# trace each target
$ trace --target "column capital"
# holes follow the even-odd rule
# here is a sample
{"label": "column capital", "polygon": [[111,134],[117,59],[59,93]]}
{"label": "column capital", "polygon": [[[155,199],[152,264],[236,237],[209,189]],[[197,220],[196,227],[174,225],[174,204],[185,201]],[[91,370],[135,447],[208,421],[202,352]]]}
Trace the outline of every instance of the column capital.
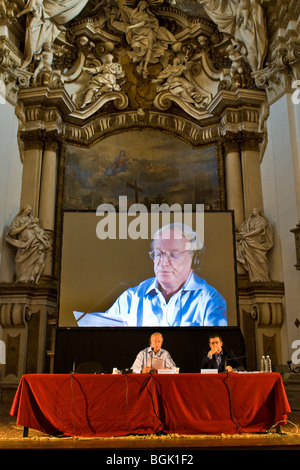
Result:
{"label": "column capital", "polygon": [[263,139],[263,135],[254,132],[250,132],[244,131],[240,133],[240,141],[241,149],[242,151],[247,150],[259,151],[259,146]]}
{"label": "column capital", "polygon": [[42,150],[44,146],[44,132],[41,128],[36,130],[29,131],[23,132],[21,133],[20,137],[24,144],[24,149],[27,150],[37,149]]}
{"label": "column capital", "polygon": [[61,138],[56,129],[55,131],[51,131],[44,134],[44,149],[46,150],[50,150],[57,151],[59,147],[61,144]]}
{"label": "column capital", "polygon": [[237,133],[229,132],[227,132],[224,138],[223,145],[225,149],[226,153],[235,152],[239,152],[240,148],[239,141],[239,137]]}

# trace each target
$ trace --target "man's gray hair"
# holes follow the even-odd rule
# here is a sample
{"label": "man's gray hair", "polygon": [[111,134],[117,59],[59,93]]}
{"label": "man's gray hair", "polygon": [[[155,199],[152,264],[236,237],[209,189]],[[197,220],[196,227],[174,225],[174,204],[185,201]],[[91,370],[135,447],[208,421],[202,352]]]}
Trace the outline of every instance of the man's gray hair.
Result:
{"label": "man's gray hair", "polygon": [[170,233],[174,231],[174,238],[183,239],[187,240],[188,247],[186,248],[191,251],[197,251],[203,249],[203,243],[198,235],[189,225],[181,223],[173,223],[164,226],[157,230],[153,237],[151,245],[152,249],[156,239],[170,239]]}

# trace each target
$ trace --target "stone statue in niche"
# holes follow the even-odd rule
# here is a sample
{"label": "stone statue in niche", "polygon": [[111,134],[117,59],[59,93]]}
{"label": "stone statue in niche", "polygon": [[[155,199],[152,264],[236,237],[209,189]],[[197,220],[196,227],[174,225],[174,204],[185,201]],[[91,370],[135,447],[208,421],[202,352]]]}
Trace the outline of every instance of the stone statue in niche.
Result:
{"label": "stone statue in niche", "polygon": [[268,43],[265,17],[263,9],[259,0],[198,0],[199,3],[203,5],[205,11],[216,24],[220,31],[232,36],[237,41],[241,41],[246,47],[245,59],[249,64],[253,72],[256,72],[262,68],[267,51]]}
{"label": "stone statue in niche", "polygon": [[148,64],[158,63],[160,58],[162,57],[170,44],[175,44],[176,40],[172,33],[164,27],[160,26],[157,18],[150,9],[148,4],[145,0],[141,0],[134,9],[123,5],[120,12],[122,21],[117,20],[118,11],[110,12],[110,24],[117,30],[125,33],[127,42],[131,48],[127,53],[133,63],[137,63],[136,72],[146,79],[149,75],[148,68]]}
{"label": "stone statue in niche", "polygon": [[177,96],[184,102],[191,104],[200,109],[206,108],[209,100],[207,94],[203,94],[195,88],[195,87],[188,79],[183,76],[189,70],[186,59],[183,64],[178,56],[173,61],[173,63],[166,66],[159,74],[157,78],[152,80],[153,83],[157,83],[157,92],[168,91],[175,96]]}
{"label": "stone statue in niche", "polygon": [[6,240],[18,249],[15,257],[16,277],[16,282],[21,282],[38,283],[45,267],[45,254],[51,250],[51,245],[50,240],[45,232],[39,225],[39,220],[31,215],[32,209],[30,205],[24,206],[13,220],[6,236]]}
{"label": "stone statue in niche", "polygon": [[124,72],[122,67],[120,64],[113,61],[114,59],[112,54],[108,54],[102,58],[103,64],[93,67],[83,67],[83,71],[87,71],[94,74],[88,83],[86,92],[82,103],[81,108],[83,108],[92,101],[96,100],[100,96],[104,93],[112,91],[121,91],[121,86],[117,82],[120,78],[124,77]]}
{"label": "stone statue in niche", "polygon": [[267,252],[273,247],[273,231],[270,223],[264,214],[262,208],[253,208],[251,215],[236,231],[236,247],[237,259],[248,272],[250,281],[253,282],[270,282],[268,267]]}

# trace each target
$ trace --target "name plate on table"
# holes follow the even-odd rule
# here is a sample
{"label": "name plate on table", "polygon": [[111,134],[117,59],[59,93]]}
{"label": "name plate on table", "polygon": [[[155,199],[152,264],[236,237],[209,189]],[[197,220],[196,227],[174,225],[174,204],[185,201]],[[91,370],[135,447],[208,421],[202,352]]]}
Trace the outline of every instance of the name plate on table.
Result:
{"label": "name plate on table", "polygon": [[159,374],[174,374],[176,373],[175,369],[158,369],[157,372]]}
{"label": "name plate on table", "polygon": [[218,369],[201,369],[200,373],[201,372],[203,374],[218,374]]}

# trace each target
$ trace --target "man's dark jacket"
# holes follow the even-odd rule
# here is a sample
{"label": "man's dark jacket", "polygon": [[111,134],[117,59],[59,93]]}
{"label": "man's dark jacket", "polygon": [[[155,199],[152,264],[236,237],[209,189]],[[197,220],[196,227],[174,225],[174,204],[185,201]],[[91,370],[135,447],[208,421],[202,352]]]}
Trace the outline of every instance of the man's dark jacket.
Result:
{"label": "man's dark jacket", "polygon": [[221,362],[219,366],[218,365],[216,359],[216,355],[214,354],[211,360],[208,356],[208,351],[204,352],[202,362],[202,369],[218,369],[218,372],[224,372],[225,368],[225,362],[234,369],[239,370],[244,370],[244,368],[241,361],[237,359],[234,359],[236,356],[233,351],[225,348],[222,348],[221,357]]}

